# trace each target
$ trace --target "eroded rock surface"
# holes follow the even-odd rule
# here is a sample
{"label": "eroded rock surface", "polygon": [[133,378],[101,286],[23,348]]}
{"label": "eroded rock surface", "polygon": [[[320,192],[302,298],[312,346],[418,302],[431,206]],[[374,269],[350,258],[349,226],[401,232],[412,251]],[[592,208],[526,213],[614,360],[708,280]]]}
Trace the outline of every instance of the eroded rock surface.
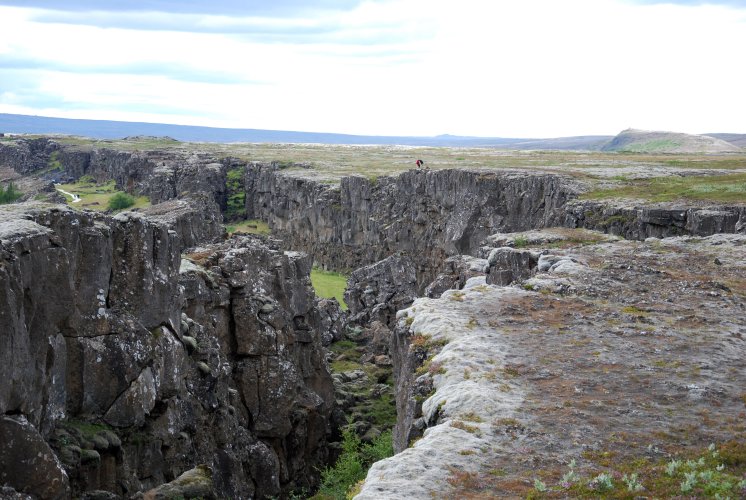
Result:
{"label": "eroded rock surface", "polygon": [[562,257],[528,279],[506,288],[484,284],[481,278],[472,278],[463,290],[447,290],[440,299],[420,298],[399,315],[393,354],[397,383],[399,416],[395,436],[399,455],[374,464],[357,498],[401,498],[462,497],[466,495],[522,497],[531,492],[537,474],[556,484],[572,459],[578,472],[588,475],[606,470],[602,456],[626,463],[646,456],[650,460],[731,440],[743,433],[744,350],[746,298],[746,240],[743,235],[717,235],[704,238],[685,237],[559,245],[544,254]]}

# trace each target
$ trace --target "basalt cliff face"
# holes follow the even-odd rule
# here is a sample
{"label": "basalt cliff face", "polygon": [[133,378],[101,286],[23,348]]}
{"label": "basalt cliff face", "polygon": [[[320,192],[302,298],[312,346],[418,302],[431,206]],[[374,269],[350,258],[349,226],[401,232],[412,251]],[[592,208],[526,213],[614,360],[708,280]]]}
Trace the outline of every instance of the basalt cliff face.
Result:
{"label": "basalt cliff face", "polygon": [[313,255],[319,264],[337,269],[353,269],[374,263],[394,254],[406,254],[415,260],[420,293],[431,281],[446,258],[458,255],[476,255],[483,240],[490,234],[557,226],[592,229],[635,239],[689,234],[703,236],[724,232],[741,232],[746,230],[746,206],[690,206],[671,203],[652,206],[619,201],[602,202],[577,200],[585,186],[571,178],[546,173],[474,172],[460,170],[420,171],[413,170],[394,177],[382,177],[372,181],[361,176],[343,178],[339,187],[304,178],[296,173],[287,174],[274,165],[247,165],[246,180],[246,209],[248,216],[267,220],[275,233],[291,247],[305,250]]}
{"label": "basalt cliff face", "polygon": [[110,217],[45,205],[24,204],[0,208],[0,375],[5,381],[0,389],[1,483],[42,498],[65,498],[100,489],[128,497],[166,482],[200,463],[212,483],[201,495],[237,498],[266,497],[315,486],[316,468],[324,463],[333,388],[321,346],[322,316],[308,278],[311,262],[306,254],[282,252],[274,245],[247,237],[200,249],[190,260],[181,261],[180,235],[166,224],[132,212]]}
{"label": "basalt cliff face", "polygon": [[484,238],[500,229],[518,230],[562,224],[564,217],[563,206],[578,193],[578,186],[568,179],[552,175],[499,174],[449,170],[428,172],[410,171],[395,177],[382,177],[374,181],[361,177],[345,177],[338,187],[283,174],[277,167],[262,165],[247,168],[247,215],[266,220],[287,245],[312,253],[319,264],[331,267],[352,269],[379,261],[393,254],[402,253],[415,257],[420,285],[426,284],[442,261],[448,256],[475,252]]}

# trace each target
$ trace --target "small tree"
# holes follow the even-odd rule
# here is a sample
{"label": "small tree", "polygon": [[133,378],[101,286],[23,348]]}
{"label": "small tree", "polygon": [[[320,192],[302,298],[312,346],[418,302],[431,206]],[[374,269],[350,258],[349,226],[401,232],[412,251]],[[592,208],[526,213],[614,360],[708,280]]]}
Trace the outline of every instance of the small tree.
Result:
{"label": "small tree", "polygon": [[123,192],[116,192],[110,199],[108,204],[108,208],[113,211],[117,211],[125,209],[130,207],[135,204],[135,199],[127,193]]}

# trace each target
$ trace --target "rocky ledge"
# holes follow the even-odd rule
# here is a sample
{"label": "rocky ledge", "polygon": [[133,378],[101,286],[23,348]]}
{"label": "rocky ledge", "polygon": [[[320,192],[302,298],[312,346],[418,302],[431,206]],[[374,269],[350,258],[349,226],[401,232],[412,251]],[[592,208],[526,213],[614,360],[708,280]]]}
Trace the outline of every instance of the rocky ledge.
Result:
{"label": "rocky ledge", "polygon": [[[394,433],[398,455],[374,464],[356,499],[405,498],[524,497],[542,490],[564,497],[585,478],[599,477],[620,483],[623,464],[656,464],[703,450],[716,456],[743,435],[746,325],[746,235],[609,241],[604,235],[561,230],[495,236],[492,241],[505,246],[501,252],[527,252],[530,258],[513,260],[513,270],[522,269],[509,287],[485,284],[490,275],[504,270],[500,259],[488,259],[489,275],[470,278],[463,290],[448,290],[439,298],[420,298],[399,314],[392,349],[397,386],[398,423]],[[641,488],[653,488],[652,478],[640,475]]]}

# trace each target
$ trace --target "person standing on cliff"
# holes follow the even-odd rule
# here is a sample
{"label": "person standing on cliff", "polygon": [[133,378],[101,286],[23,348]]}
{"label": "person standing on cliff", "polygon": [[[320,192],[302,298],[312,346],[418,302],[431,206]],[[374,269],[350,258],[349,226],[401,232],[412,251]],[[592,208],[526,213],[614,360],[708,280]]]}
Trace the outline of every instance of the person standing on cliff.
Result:
{"label": "person standing on cliff", "polygon": [[417,168],[420,169],[423,167],[424,163],[424,161],[420,159],[417,159],[416,162]]}

